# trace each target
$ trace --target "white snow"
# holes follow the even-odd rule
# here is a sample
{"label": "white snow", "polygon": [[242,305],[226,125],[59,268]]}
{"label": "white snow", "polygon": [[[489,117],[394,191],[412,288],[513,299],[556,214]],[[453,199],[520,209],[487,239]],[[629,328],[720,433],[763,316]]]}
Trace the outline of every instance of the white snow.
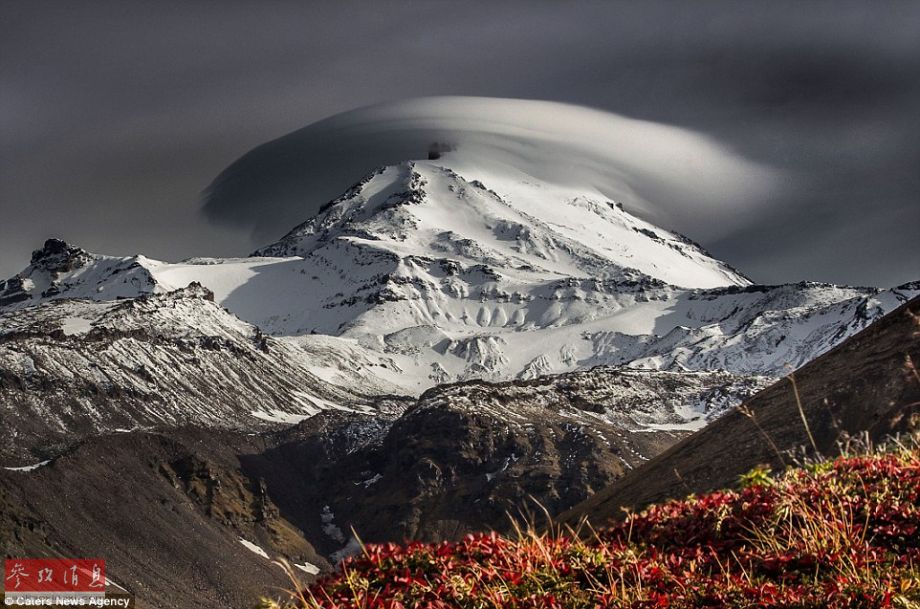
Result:
{"label": "white snow", "polygon": [[109,586],[113,586],[122,590],[126,592],[128,592],[128,590],[111,579],[110,577],[106,576],[105,581],[107,587]]}
{"label": "white snow", "polygon": [[304,562],[303,564],[294,563],[294,566],[307,573],[311,575],[315,575],[319,573],[321,569],[319,567],[308,562]]}
{"label": "white snow", "polygon": [[[41,332],[59,328],[62,318],[84,319],[105,333],[106,340],[88,343],[50,338],[29,338],[13,342],[0,340],[0,369],[23,377],[26,387],[19,408],[28,408],[53,431],[66,434],[83,421],[99,433],[125,433],[150,427],[192,422],[205,426],[253,431],[283,424],[289,426],[326,408],[346,407],[364,412],[365,395],[377,392],[395,394],[399,390],[370,376],[347,373],[347,362],[355,360],[349,351],[335,353],[321,345],[303,345],[295,339],[278,340],[260,338],[258,330],[207,299],[208,294],[198,288],[137,299],[106,302],[82,300],[55,300],[24,309],[0,310],[0,337],[11,333],[42,337]],[[90,396],[49,394],[42,387],[50,378],[65,388],[90,384],[104,388],[118,387],[133,396],[111,409]],[[342,361],[344,383],[331,385],[309,373],[310,364],[336,365]],[[12,433],[18,428],[14,417]]]}
{"label": "white snow", "polygon": [[656,423],[647,424],[646,429],[632,431],[697,431],[705,427],[707,420],[701,417],[699,417],[680,423],[668,423],[654,424]]}
{"label": "white snow", "polygon": [[325,534],[332,539],[339,542],[344,542],[346,538],[342,531],[334,522],[335,516],[329,505],[325,505],[320,516],[322,525],[322,529]]}
{"label": "white snow", "polygon": [[35,470],[41,467],[46,465],[52,461],[50,460],[45,460],[40,462],[33,464],[25,466],[13,467],[4,467],[4,469],[11,471],[27,472]]}
{"label": "white snow", "polygon": [[250,414],[259,419],[275,423],[289,424],[293,425],[302,421],[319,412],[319,409],[309,414],[297,414],[285,412],[277,409],[273,409],[267,412],[263,411],[254,411]]}
{"label": "white snow", "polygon": [[383,476],[379,472],[373,476],[367,479],[354,484],[357,486],[362,485],[367,488],[379,481]]}
{"label": "white snow", "polygon": [[67,317],[62,320],[61,328],[64,334],[69,336],[83,334],[87,333],[92,329],[91,325],[92,321],[87,319],[76,317]]}
{"label": "white snow", "polygon": [[248,549],[254,553],[268,560],[269,556],[265,550],[259,546],[241,537],[237,538],[241,544]]}

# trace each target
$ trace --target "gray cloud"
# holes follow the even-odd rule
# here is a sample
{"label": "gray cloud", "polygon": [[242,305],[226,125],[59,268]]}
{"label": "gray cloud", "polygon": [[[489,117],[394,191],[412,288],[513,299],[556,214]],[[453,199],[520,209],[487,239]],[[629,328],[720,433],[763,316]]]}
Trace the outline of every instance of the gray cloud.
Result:
{"label": "gray cloud", "polygon": [[409,159],[424,159],[432,142],[449,143],[453,166],[509,166],[539,179],[555,183],[591,187],[662,225],[677,226],[702,239],[717,239],[747,225],[747,216],[765,203],[765,197],[775,193],[780,177],[768,169],[748,162],[704,137],[682,129],[557,102],[457,96],[420,98],[376,105],[340,114],[255,148],[221,173],[207,190],[204,213],[215,221],[252,230],[256,241],[266,241],[313,214],[371,169]]}
{"label": "gray cloud", "polygon": [[242,254],[254,247],[248,232],[215,225],[199,214],[199,192],[226,166],[252,147],[344,110],[388,100],[428,95],[475,95],[543,99],[587,105],[632,117],[675,125],[708,135],[754,164],[786,175],[786,186],[749,211],[747,222],[703,241],[714,253],[764,282],[807,279],[887,285],[917,277],[920,264],[914,227],[920,223],[920,119],[915,109],[920,106],[920,4],[892,2],[652,2],[634,3],[475,2],[283,3],[10,2],[3,3],[0,37],[0,274],[9,275],[25,265],[29,250],[53,233],[95,250],[173,258],[203,254]]}

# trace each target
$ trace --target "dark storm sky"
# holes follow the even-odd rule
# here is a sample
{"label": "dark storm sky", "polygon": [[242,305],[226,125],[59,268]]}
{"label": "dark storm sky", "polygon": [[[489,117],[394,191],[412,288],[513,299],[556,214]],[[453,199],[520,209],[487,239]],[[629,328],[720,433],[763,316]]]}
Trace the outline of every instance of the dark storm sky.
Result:
{"label": "dark storm sky", "polygon": [[252,147],[330,115],[372,103],[426,95],[471,95],[542,99],[574,103],[690,129],[709,136],[745,159],[773,170],[789,183],[764,214],[704,246],[760,282],[815,280],[887,286],[920,277],[920,2],[715,2],[564,3],[560,2],[147,2],[50,2],[0,1],[0,276],[9,276],[27,264],[29,252],[49,236],[59,236],[93,251],[177,259],[193,255],[242,255],[254,248],[247,231],[212,225],[200,211],[200,193],[221,170]]}

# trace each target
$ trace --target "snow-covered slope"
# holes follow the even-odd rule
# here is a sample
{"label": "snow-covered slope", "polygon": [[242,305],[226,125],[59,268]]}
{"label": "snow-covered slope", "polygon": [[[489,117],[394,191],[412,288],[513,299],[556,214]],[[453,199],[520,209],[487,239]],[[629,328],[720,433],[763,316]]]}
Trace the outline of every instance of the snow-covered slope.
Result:
{"label": "snow-covered slope", "polygon": [[115,257],[92,254],[57,239],[49,239],[42,248],[33,252],[30,265],[11,279],[0,282],[0,307],[11,308],[24,308],[46,300],[61,298],[82,298],[98,300],[111,300],[119,298],[130,298],[156,291],[156,282],[149,269],[157,263],[142,256],[126,257]]}
{"label": "snow-covered slope", "polygon": [[343,380],[342,371],[360,366],[370,386],[416,393],[439,383],[477,378],[491,380],[529,378],[605,364],[677,371],[723,369],[734,373],[774,376],[807,362],[917,293],[917,284],[886,291],[809,283],[759,287],[685,238],[649,224],[593,190],[545,183],[506,167],[478,167],[462,157],[407,162],[374,171],[277,242],[241,259],[196,259],[174,264],[139,257],[121,258],[93,255],[53,239],[33,255],[32,264],[16,277],[0,284],[0,305],[14,311],[59,298],[84,298],[99,301],[169,292],[197,281],[213,292],[217,303],[292,348],[324,353],[312,372],[334,383]]}
{"label": "snow-covered slope", "polygon": [[390,253],[401,259],[412,257],[436,259],[451,258],[465,266],[482,265],[504,270],[511,277],[529,283],[536,277],[587,277],[633,281],[648,277],[684,287],[706,287],[749,284],[748,280],[708,255],[684,238],[641,221],[596,192],[537,182],[509,168],[500,176],[483,169],[476,170],[475,177],[463,177],[441,160],[408,162],[375,171],[277,243],[260,250],[261,255],[309,257],[340,241]]}
{"label": "snow-covered slope", "polygon": [[[359,358],[349,366],[319,350],[305,350],[295,343],[264,336],[258,328],[242,321],[215,304],[209,291],[194,283],[183,290],[119,301],[60,300],[25,309],[0,312],[0,424],[9,437],[0,457],[22,454],[35,447],[64,446],[88,434],[194,424],[222,428],[254,430],[290,425],[325,410],[372,413],[371,394],[398,391],[361,372]],[[338,372],[337,383],[326,382],[312,371],[333,366]]]}

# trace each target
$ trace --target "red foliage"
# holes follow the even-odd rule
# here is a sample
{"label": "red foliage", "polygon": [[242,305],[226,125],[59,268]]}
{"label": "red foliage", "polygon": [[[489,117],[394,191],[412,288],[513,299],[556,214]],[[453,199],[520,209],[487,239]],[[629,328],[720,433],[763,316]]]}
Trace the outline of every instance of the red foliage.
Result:
{"label": "red foliage", "polygon": [[379,609],[470,607],[542,608],[769,607],[849,609],[920,606],[920,579],[917,568],[920,560],[920,452],[903,452],[845,459],[793,471],[738,491],[723,491],[657,505],[585,540],[530,532],[512,539],[494,533],[471,535],[458,542],[370,545],[362,555],[346,560],[339,572],[320,581],[307,592],[316,606],[328,609],[362,607]]}

